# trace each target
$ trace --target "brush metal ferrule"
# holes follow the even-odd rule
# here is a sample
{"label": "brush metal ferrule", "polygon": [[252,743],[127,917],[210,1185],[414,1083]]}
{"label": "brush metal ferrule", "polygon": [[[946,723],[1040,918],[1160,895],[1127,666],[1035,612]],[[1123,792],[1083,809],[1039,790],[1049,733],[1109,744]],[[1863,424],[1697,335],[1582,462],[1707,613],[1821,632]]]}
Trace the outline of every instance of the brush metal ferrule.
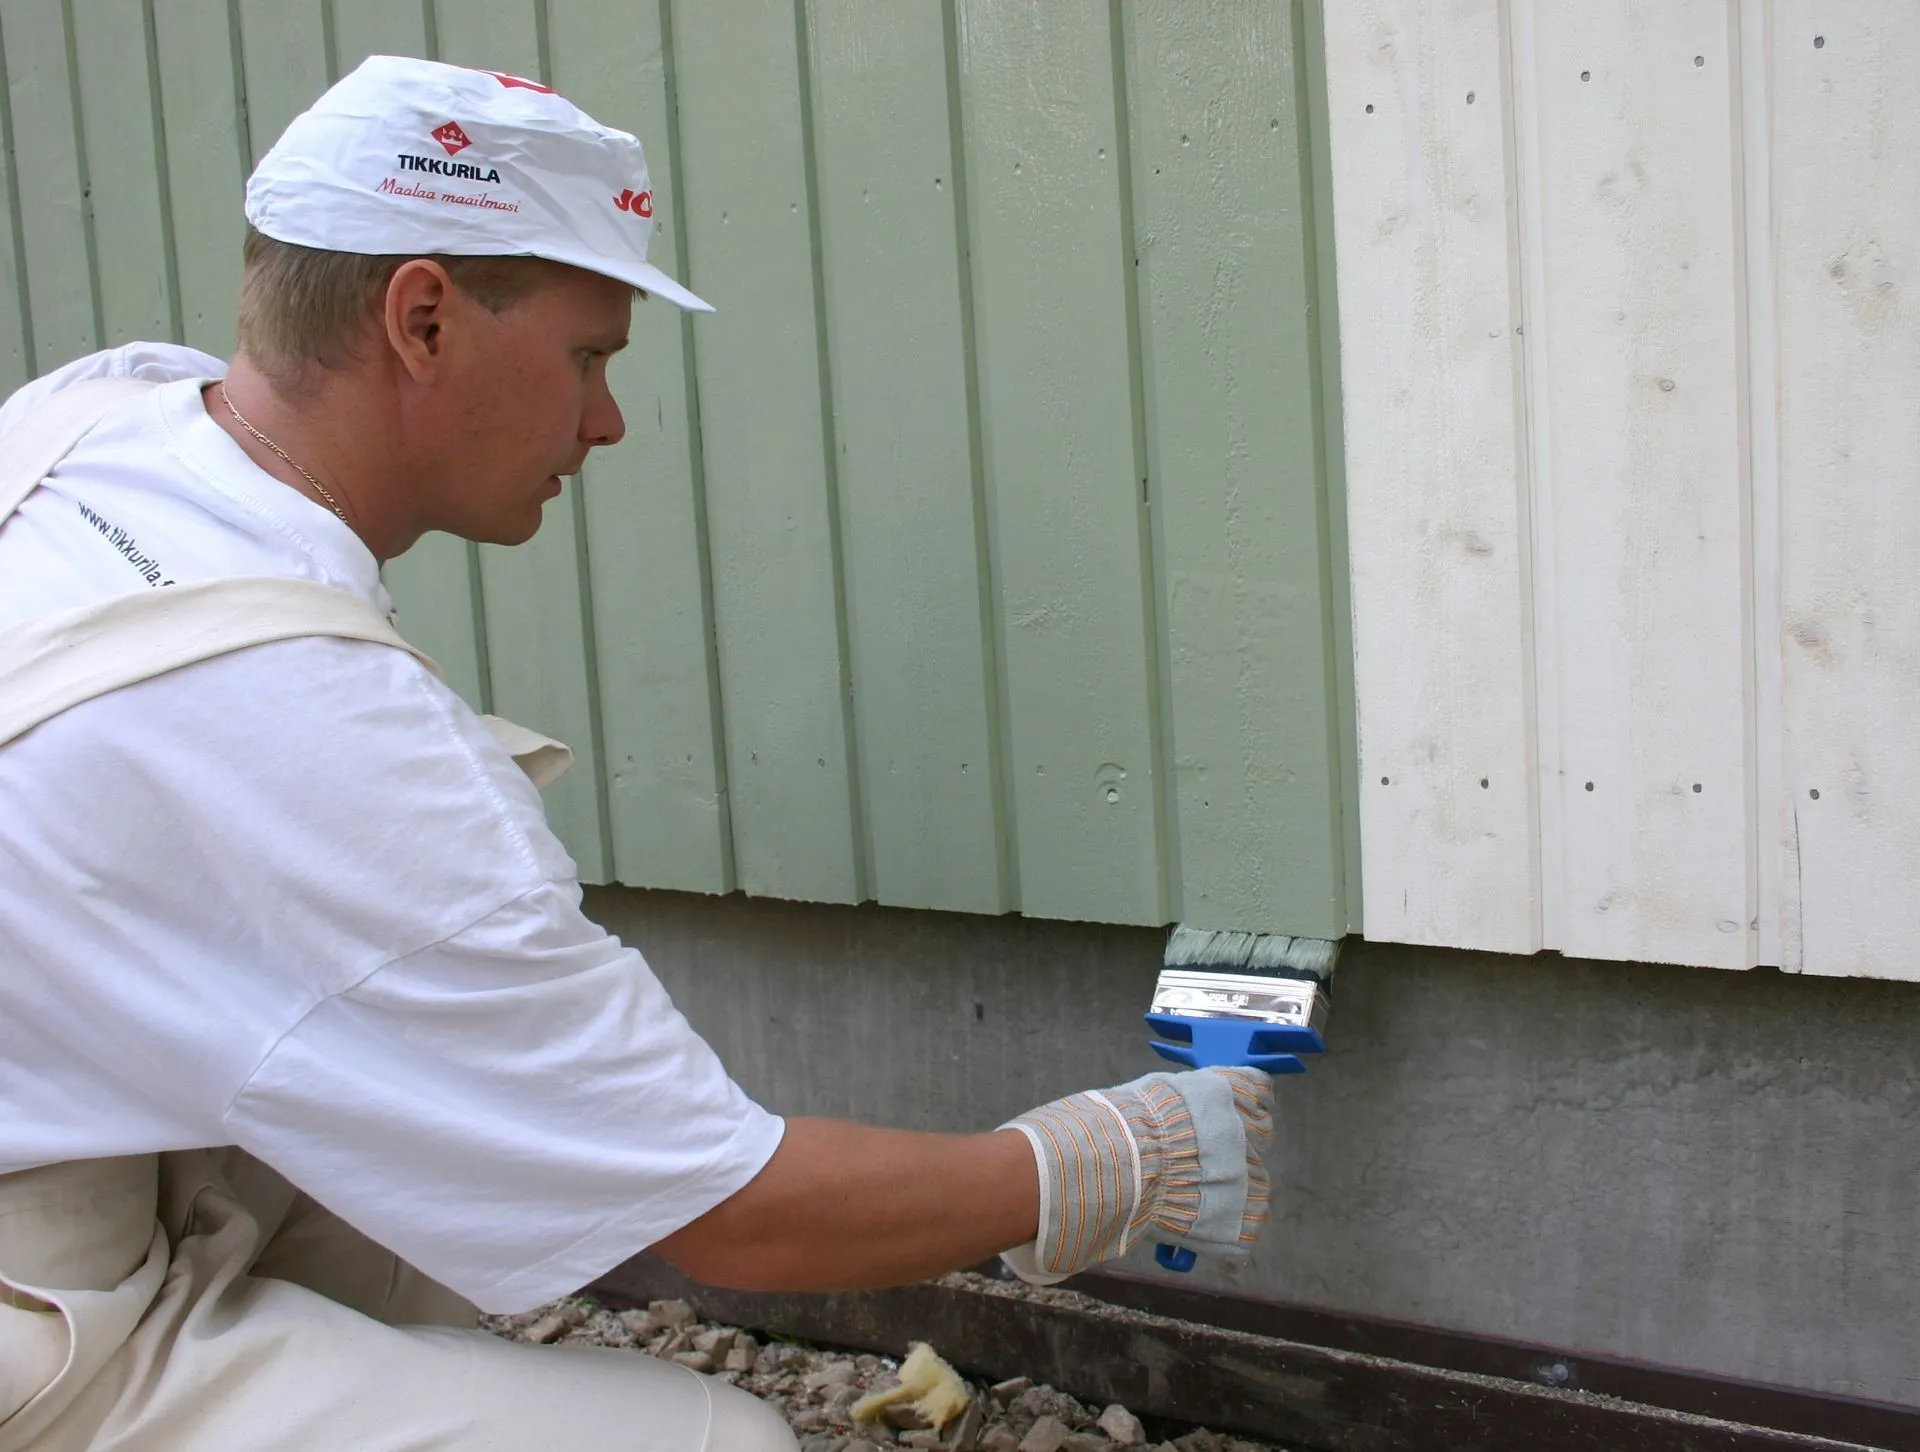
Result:
{"label": "brush metal ferrule", "polygon": [[1323,1037],[1328,1009],[1328,995],[1320,983],[1304,979],[1169,968],[1160,973],[1151,1005],[1151,1013],[1198,1018],[1232,1018],[1276,1026],[1306,1028]]}

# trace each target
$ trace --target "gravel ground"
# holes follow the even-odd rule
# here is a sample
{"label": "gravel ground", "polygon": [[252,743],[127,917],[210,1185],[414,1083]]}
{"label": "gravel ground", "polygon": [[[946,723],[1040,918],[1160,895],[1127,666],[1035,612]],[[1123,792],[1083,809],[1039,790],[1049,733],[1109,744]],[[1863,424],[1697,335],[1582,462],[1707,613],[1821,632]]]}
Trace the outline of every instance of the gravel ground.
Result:
{"label": "gravel ground", "polygon": [[1113,1448],[1139,1448],[1146,1452],[1285,1452],[1279,1448],[1194,1428],[1155,1423],[1148,1427],[1125,1408],[1087,1406],[1070,1396],[1020,1377],[991,1386],[969,1382],[972,1406],[941,1429],[929,1428],[905,1406],[889,1407],[878,1422],[856,1428],[849,1410],[866,1393],[897,1384],[897,1359],[829,1350],[778,1340],[762,1343],[747,1331],[699,1320],[685,1301],[654,1302],[648,1310],[613,1311],[588,1298],[572,1298],[518,1316],[487,1318],[486,1329],[509,1339],[540,1343],[574,1342],[624,1348],[669,1359],[715,1375],[769,1401],[786,1416],[805,1452],[878,1452],[889,1447],[949,1449],[953,1452],[1100,1452]]}

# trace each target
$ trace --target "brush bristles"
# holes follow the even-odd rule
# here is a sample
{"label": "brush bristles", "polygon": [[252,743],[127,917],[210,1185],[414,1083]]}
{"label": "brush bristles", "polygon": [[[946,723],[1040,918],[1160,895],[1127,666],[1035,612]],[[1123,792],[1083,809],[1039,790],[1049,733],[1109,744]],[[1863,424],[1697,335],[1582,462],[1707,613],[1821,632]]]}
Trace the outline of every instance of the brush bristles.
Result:
{"label": "brush bristles", "polygon": [[1325,983],[1336,967],[1340,945],[1339,941],[1235,931],[1209,931],[1182,925],[1174,927],[1165,950],[1164,968],[1195,968],[1302,978]]}

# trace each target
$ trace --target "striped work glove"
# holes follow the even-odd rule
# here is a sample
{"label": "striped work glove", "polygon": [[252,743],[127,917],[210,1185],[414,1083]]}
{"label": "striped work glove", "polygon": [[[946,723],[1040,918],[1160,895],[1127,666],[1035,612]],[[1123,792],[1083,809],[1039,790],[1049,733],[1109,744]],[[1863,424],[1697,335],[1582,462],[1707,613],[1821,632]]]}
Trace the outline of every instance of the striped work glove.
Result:
{"label": "striped work glove", "polygon": [[1002,1256],[1011,1269],[1030,1283],[1051,1284],[1100,1261],[1121,1255],[1144,1236],[1191,1248],[1202,1255],[1240,1259],[1249,1254],[1268,1217],[1269,1179],[1260,1151],[1272,1132],[1273,1083],[1266,1072],[1242,1068],[1212,1068],[1178,1073],[1154,1073],[1114,1089],[1078,1093],[1018,1116],[1007,1126],[1023,1133],[1033,1148],[1039,1171],[1040,1205],[1038,1238]]}

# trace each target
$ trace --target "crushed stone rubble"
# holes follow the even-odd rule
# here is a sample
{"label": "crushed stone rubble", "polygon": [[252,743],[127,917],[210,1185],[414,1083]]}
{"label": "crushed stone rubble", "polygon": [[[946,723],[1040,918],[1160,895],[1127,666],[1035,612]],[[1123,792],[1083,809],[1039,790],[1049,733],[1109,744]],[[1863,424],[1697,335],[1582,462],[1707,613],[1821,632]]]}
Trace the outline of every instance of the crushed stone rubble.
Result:
{"label": "crushed stone rubble", "polygon": [[966,1408],[940,1428],[929,1427],[910,1401],[886,1406],[871,1424],[855,1424],[851,1409],[862,1397],[898,1385],[901,1359],[821,1349],[782,1340],[763,1341],[738,1328],[700,1320],[687,1301],[655,1301],[646,1309],[613,1310],[588,1297],[577,1296],[516,1316],[485,1318],[485,1329],[508,1339],[545,1344],[573,1343],[631,1349],[714,1375],[768,1401],[788,1419],[804,1452],[880,1452],[889,1447],[941,1449],[945,1452],[1101,1452],[1125,1447],[1147,1452],[1285,1452],[1277,1447],[1196,1428],[1155,1427],[1164,1439],[1154,1442],[1140,1418],[1121,1405],[1089,1406],[1064,1393],[1019,1376],[993,1385],[968,1381]]}

